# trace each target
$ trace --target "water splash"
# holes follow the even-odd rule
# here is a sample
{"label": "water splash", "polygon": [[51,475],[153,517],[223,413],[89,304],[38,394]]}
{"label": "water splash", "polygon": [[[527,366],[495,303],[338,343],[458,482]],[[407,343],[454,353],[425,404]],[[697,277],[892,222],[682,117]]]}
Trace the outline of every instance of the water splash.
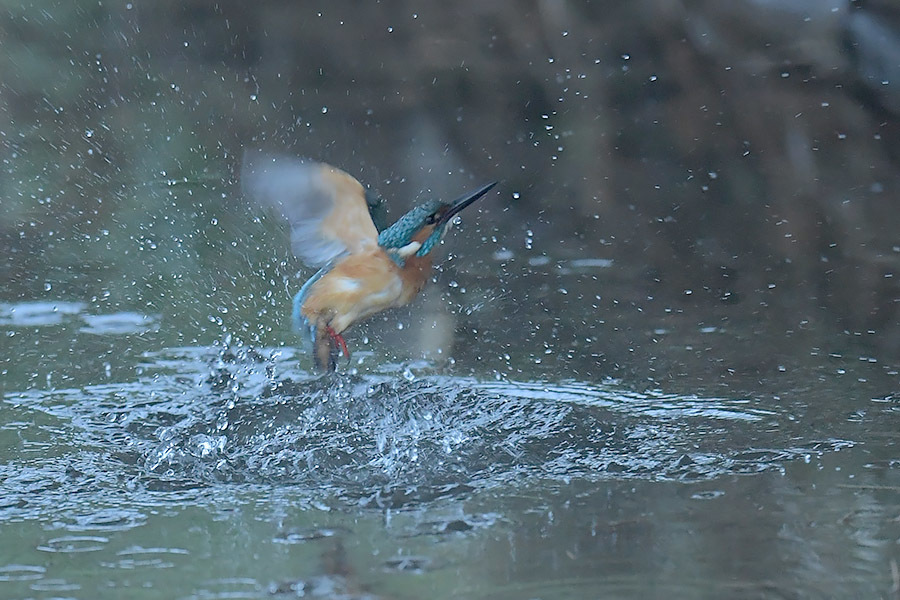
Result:
{"label": "water splash", "polygon": [[[775,410],[750,399],[707,398],[628,390],[615,383],[482,381],[430,373],[419,364],[415,378],[401,377],[402,365],[391,372],[316,378],[298,369],[292,352],[284,350],[182,348],[146,355],[138,380],[70,389],[6,394],[8,410],[21,412],[20,422],[33,422],[22,435],[39,438],[48,427],[57,441],[81,448],[72,457],[45,458],[35,467],[0,468],[1,516],[66,505],[78,509],[79,493],[105,489],[113,505],[121,494],[142,495],[202,496],[205,490],[227,486],[291,486],[316,502],[340,502],[372,507],[417,505],[499,486],[522,485],[534,480],[555,481],[616,479],[693,480],[782,468],[785,461],[842,447],[842,440],[807,440],[794,435],[795,448],[777,448],[777,440],[744,432],[748,423],[781,418]],[[143,520],[140,514],[108,511],[83,517],[106,528]]]}

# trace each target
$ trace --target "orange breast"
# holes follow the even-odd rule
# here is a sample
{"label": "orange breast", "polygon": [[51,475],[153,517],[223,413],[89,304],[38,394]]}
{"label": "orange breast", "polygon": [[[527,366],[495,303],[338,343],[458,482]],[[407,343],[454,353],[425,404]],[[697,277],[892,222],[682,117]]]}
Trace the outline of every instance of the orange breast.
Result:
{"label": "orange breast", "polygon": [[412,256],[406,259],[404,268],[400,272],[400,276],[403,281],[404,292],[406,296],[402,303],[405,304],[411,301],[424,287],[431,272],[432,262],[430,255],[423,257]]}
{"label": "orange breast", "polygon": [[318,326],[329,325],[338,334],[357,322],[383,310],[407,304],[422,288],[426,282],[431,263],[430,259],[412,257],[406,261],[406,266],[402,269],[379,247],[371,251],[348,256],[314,284],[301,310],[304,316]]}

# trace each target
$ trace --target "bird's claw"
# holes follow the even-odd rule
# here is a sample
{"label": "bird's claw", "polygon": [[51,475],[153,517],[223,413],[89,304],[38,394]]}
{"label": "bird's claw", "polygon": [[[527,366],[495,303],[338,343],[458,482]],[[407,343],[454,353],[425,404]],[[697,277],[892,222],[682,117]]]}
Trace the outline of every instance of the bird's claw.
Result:
{"label": "bird's claw", "polygon": [[336,343],[343,354],[347,359],[349,364],[350,358],[350,353],[347,345],[344,339],[340,334],[336,333],[330,325],[326,326],[326,330],[329,335],[332,339]]}

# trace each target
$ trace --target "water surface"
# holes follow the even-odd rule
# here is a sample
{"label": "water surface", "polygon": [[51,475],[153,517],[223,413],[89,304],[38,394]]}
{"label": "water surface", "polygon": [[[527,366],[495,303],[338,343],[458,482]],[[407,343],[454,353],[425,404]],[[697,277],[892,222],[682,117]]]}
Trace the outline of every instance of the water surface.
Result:
{"label": "water surface", "polygon": [[[837,415],[818,405],[825,386],[780,397],[678,395],[615,380],[516,380],[489,373],[474,376],[453,374],[454,368],[421,361],[379,364],[374,352],[363,350],[345,372],[321,378],[308,373],[295,349],[223,345],[112,352],[75,385],[65,385],[68,377],[24,357],[8,358],[3,414],[0,522],[6,542],[0,552],[0,584],[6,597],[377,597],[663,597],[882,595],[890,591],[892,555],[898,534],[893,422],[899,409],[893,396],[872,397],[855,410]],[[4,307],[4,328],[14,341],[37,329],[89,343],[99,336],[110,344],[156,331],[155,318],[128,314],[90,317],[85,306],[29,303]]]}

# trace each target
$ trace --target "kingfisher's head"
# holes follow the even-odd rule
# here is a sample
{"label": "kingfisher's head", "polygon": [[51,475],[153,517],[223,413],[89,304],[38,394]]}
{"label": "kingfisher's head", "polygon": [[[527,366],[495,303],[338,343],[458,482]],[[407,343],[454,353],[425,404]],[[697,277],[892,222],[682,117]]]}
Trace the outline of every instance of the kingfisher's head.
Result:
{"label": "kingfisher's head", "polygon": [[413,254],[418,257],[424,257],[434,248],[449,229],[454,217],[465,208],[486,194],[498,182],[492,182],[471,193],[466,194],[451,202],[436,200],[429,200],[413,208],[392,225],[380,233],[378,240],[379,245],[389,250],[394,250],[401,262]]}

